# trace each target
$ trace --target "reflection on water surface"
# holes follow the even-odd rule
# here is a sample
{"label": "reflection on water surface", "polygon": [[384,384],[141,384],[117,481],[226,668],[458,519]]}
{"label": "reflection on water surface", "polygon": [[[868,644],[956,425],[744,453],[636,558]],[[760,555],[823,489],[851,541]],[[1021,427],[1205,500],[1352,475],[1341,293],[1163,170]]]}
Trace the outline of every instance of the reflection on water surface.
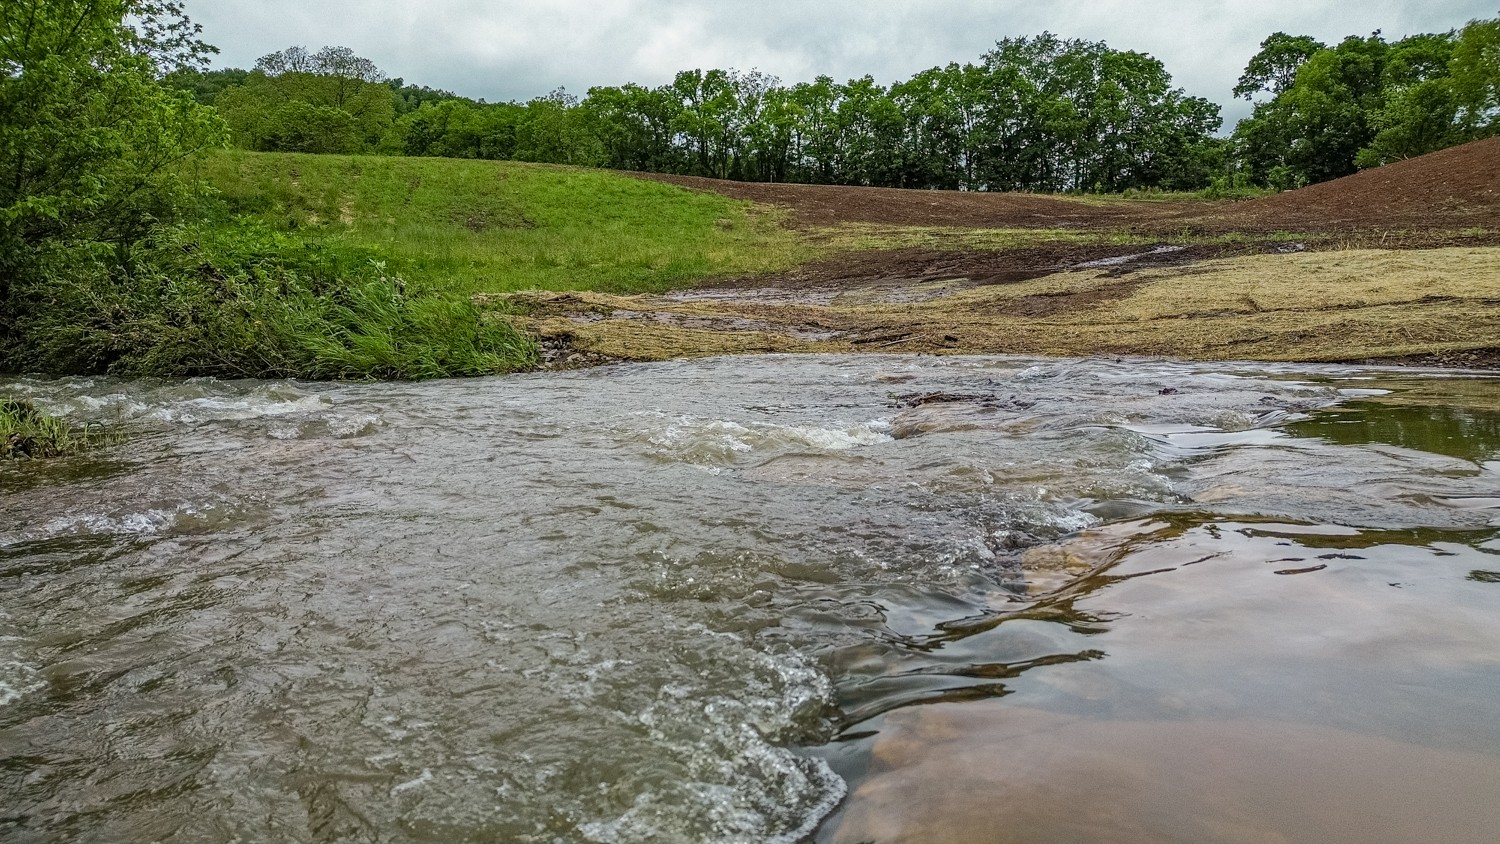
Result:
{"label": "reflection on water surface", "polygon": [[[117,420],[133,432],[128,445],[73,461],[0,466],[0,836],[3,840],[690,842],[925,840],[1466,841],[1495,826],[1500,613],[1500,487],[1493,380],[1317,367],[922,357],[731,358],[420,385],[14,379],[0,386],[81,419]],[[897,395],[971,396],[909,407]]]}
{"label": "reflection on water surface", "polygon": [[1408,405],[1379,402],[1357,401],[1318,412],[1312,418],[1292,424],[1287,430],[1299,436],[1317,437],[1346,446],[1379,443],[1479,462],[1500,459],[1500,410],[1483,410],[1435,405]]}

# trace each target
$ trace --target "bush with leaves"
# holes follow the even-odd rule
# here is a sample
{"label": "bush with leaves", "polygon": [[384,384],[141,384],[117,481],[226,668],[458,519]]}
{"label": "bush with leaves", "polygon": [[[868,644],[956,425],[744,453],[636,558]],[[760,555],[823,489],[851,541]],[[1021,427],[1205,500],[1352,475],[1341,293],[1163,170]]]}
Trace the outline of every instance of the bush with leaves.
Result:
{"label": "bush with leaves", "polygon": [[182,92],[167,90],[157,83],[158,73],[174,63],[195,61],[207,49],[194,40],[195,29],[182,17],[176,4],[127,0],[6,0],[0,19],[0,298],[40,247],[71,243],[108,244],[125,249],[140,238],[158,221],[171,216],[193,188],[178,177],[178,163],[201,150],[222,145],[226,135],[219,117]]}
{"label": "bush with leaves", "polygon": [[536,364],[536,346],[504,321],[484,314],[468,299],[410,292],[372,253],[360,249],[308,242],[250,223],[168,229],[122,264],[107,256],[62,249],[45,256],[47,281],[25,284],[17,290],[19,339],[3,350],[16,369],[57,373],[109,373],[121,375],[206,375],[224,377],[295,377],[313,379],[409,379],[496,374]]}

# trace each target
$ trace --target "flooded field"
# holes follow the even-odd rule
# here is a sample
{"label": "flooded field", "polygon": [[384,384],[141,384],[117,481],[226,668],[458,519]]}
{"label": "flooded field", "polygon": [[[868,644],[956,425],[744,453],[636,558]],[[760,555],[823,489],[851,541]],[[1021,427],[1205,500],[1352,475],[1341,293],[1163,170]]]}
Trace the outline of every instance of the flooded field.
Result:
{"label": "flooded field", "polygon": [[129,432],[127,442],[84,458],[0,466],[0,841],[712,842],[1492,842],[1500,812],[1500,378],[1348,367],[966,357],[813,356],[727,358],[421,384],[6,379],[0,392]]}

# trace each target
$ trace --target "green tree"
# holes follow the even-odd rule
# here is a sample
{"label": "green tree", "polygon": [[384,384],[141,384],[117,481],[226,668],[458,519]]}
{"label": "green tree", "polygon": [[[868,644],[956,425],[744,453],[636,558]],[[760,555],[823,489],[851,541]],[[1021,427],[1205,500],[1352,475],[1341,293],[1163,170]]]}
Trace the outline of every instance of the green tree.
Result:
{"label": "green tree", "polygon": [[1384,103],[1383,75],[1391,47],[1377,33],[1365,38],[1351,36],[1335,47],[1320,50],[1302,62],[1291,85],[1281,90],[1270,102],[1258,103],[1252,116],[1236,128],[1236,137],[1255,182],[1267,184],[1272,171],[1289,175],[1292,186],[1341,177],[1355,172],[1358,153],[1372,142],[1377,131],[1372,118]]}
{"label": "green tree", "polygon": [[674,88],[668,85],[653,90],[632,83],[621,87],[597,87],[590,90],[582,105],[591,113],[591,124],[597,127],[609,166],[630,170],[672,172],[680,167],[680,158],[674,144],[674,129],[682,109],[682,104]]}
{"label": "green tree", "polygon": [[1310,39],[1277,33],[1265,42],[1263,51],[1253,59],[1235,93],[1248,97],[1267,90],[1273,98],[1256,104],[1254,114],[1237,126],[1234,137],[1237,165],[1257,183],[1284,188],[1335,178],[1365,168],[1420,155],[1500,131],[1500,21],[1473,21],[1460,32],[1418,34],[1388,44],[1378,33],[1368,37],[1350,37],[1333,47],[1319,47]]}
{"label": "green tree", "polygon": [[[340,152],[370,151],[376,149],[393,126],[401,100],[397,90],[385,82],[385,74],[369,59],[355,55],[348,47],[325,47],[314,53],[302,47],[292,47],[262,57],[242,83],[217,95],[215,103],[232,130],[236,145],[261,151]],[[316,125],[301,131],[292,122],[300,116],[314,120]]]}
{"label": "green tree", "polygon": [[1325,49],[1327,45],[1308,36],[1293,36],[1283,32],[1276,32],[1261,42],[1261,50],[1251,59],[1233,91],[1234,96],[1252,101],[1257,93],[1269,93],[1274,97],[1284,92],[1294,84],[1298,70],[1315,54]]}
{"label": "green tree", "polygon": [[233,68],[207,71],[194,67],[183,67],[166,74],[162,79],[162,85],[188,92],[200,103],[207,105],[214,105],[219,95],[231,88],[243,85],[250,78],[250,71]]}
{"label": "green tree", "polygon": [[208,48],[196,40],[198,30],[182,15],[179,4],[122,0],[7,0],[0,8],[0,300],[7,296],[16,280],[42,252],[97,244],[123,254],[159,220],[170,217],[192,189],[178,176],[178,165],[193,154],[224,142],[223,124],[211,109],[199,105],[189,94],[160,85],[161,73],[200,62]]}
{"label": "green tree", "polygon": [[1465,133],[1472,137],[1484,137],[1500,133],[1500,19],[1473,21],[1463,29],[1455,45],[1451,68],[1455,94],[1460,104],[1459,120]]}
{"label": "green tree", "polygon": [[526,105],[517,122],[514,156],[517,160],[583,166],[599,166],[605,159],[605,150],[594,127],[590,125],[588,114],[580,108],[578,99],[561,88],[544,97],[533,100]]}

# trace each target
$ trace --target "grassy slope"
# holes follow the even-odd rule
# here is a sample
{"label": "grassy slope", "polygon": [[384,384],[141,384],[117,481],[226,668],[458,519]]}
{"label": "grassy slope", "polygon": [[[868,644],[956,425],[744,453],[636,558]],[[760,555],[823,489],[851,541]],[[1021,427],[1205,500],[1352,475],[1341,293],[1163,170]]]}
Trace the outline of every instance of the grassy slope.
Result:
{"label": "grassy slope", "polygon": [[624,293],[661,291],[712,275],[743,274],[784,270],[808,257],[808,248],[768,213],[726,198],[599,171],[505,162],[235,152],[216,153],[195,167],[220,192],[230,210],[315,239],[370,248],[387,257],[392,269],[415,287],[463,294],[520,290],[599,290]]}

